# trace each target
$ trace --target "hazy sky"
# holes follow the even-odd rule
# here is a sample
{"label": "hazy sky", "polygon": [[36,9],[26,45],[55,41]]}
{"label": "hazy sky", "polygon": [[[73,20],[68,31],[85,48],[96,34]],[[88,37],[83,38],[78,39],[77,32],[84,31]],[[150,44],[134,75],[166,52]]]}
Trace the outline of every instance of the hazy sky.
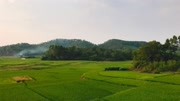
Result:
{"label": "hazy sky", "polygon": [[174,35],[180,35],[180,0],[0,0],[0,46],[15,43],[27,42],[30,43],[38,43],[49,40],[57,38],[78,39],[84,39],[96,43],[101,43],[106,40],[114,38],[118,39],[129,40],[142,40],[146,41],[157,40],[163,42],[167,38],[171,37]]}

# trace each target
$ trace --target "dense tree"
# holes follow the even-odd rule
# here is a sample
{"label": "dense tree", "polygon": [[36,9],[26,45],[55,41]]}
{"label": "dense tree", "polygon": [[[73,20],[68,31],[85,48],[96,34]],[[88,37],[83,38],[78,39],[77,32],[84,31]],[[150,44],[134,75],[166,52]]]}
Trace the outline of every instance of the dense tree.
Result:
{"label": "dense tree", "polygon": [[[134,67],[137,69],[148,71],[159,70],[159,71],[164,70],[168,70],[169,67],[171,70],[177,70],[180,62],[179,61],[180,59],[178,55],[178,50],[180,41],[177,36],[173,36],[172,38],[166,40],[165,44],[162,45],[162,44],[156,41],[152,41],[148,43],[148,44],[141,48],[137,51],[134,54]],[[170,66],[170,64],[173,64],[173,66]],[[165,69],[163,68],[165,67],[168,67],[166,68]],[[162,65],[165,65],[163,67]]]}
{"label": "dense tree", "polygon": [[50,46],[49,49],[42,58],[44,60],[86,60],[103,61],[105,60],[110,61],[127,60],[131,60],[132,58],[132,51],[124,51],[116,50],[104,49],[96,47],[90,48],[78,48],[74,46],[72,47],[65,48],[65,47],[53,45],[54,46]]}

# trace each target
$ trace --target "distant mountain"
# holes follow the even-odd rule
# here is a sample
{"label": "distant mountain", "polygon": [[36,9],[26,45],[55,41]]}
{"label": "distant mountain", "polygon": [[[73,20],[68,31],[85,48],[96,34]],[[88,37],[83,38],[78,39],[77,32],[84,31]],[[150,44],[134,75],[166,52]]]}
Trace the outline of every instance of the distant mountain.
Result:
{"label": "distant mountain", "polygon": [[135,50],[141,47],[147,43],[148,42],[138,41],[127,41],[116,39],[112,39],[110,40],[109,40],[103,43],[104,44],[97,45],[101,48],[110,49],[123,50],[132,49],[130,50]]}
{"label": "distant mountain", "polygon": [[48,47],[51,45],[57,45],[65,47],[70,47],[75,46],[81,48],[91,48],[95,46],[96,45],[92,43],[84,40],[76,39],[56,39],[54,40],[53,40],[39,44],[39,46]]}
{"label": "distant mountain", "polygon": [[106,49],[115,49],[122,50],[129,49],[134,50],[139,48],[145,44],[146,44],[146,42],[136,41],[126,41],[115,39],[110,40],[103,43],[104,44],[96,45],[90,42],[84,40],[76,39],[56,39],[54,40],[50,40],[52,41],[45,42],[38,44],[32,44],[24,43],[11,45],[5,46],[0,47],[0,56],[14,56],[35,55],[41,55],[48,50],[49,46],[52,45],[57,45],[65,47],[70,47],[75,46],[81,48],[87,48],[98,47]]}
{"label": "distant mountain", "polygon": [[89,42],[84,40],[74,39],[68,40],[70,39],[57,39],[53,40],[39,44],[33,45],[26,43],[17,44],[5,46],[0,47],[0,56],[18,56],[29,55],[27,56],[32,55],[41,55],[46,51],[47,51],[50,45],[57,45],[65,47],[70,47],[75,46],[81,48],[91,48],[95,46],[95,45]]}
{"label": "distant mountain", "polygon": [[4,46],[0,47],[0,56],[13,56],[22,51],[26,49],[33,49],[37,46],[35,45],[31,45],[27,43],[18,43],[20,44],[16,44]]}

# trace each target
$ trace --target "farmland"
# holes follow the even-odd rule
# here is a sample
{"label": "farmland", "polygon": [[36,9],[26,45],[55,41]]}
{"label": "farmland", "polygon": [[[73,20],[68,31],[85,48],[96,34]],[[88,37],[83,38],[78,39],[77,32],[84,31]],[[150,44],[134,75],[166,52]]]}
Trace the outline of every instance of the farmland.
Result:
{"label": "farmland", "polygon": [[[180,101],[180,75],[178,72],[174,73],[170,72],[155,74],[142,73],[135,71],[104,71],[105,68],[114,66],[117,67],[129,68],[133,66],[131,61],[117,62],[107,62],[85,61],[42,61],[38,58],[34,59],[25,59],[23,60],[19,58],[0,58],[0,101]],[[24,81],[18,81],[22,79]]]}

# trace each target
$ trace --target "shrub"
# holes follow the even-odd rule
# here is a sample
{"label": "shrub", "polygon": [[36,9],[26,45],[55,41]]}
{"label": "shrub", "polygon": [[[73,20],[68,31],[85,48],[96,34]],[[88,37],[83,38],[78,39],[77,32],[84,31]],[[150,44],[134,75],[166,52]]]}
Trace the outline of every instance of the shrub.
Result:
{"label": "shrub", "polygon": [[121,68],[118,70],[123,71],[128,71],[130,69],[126,68]]}
{"label": "shrub", "polygon": [[106,70],[104,71],[119,71],[120,69],[120,67],[109,67],[104,69]]}
{"label": "shrub", "polygon": [[170,60],[166,62],[164,61],[150,63],[142,67],[141,71],[143,72],[147,72],[158,73],[168,71],[178,71],[176,70],[180,69],[180,62],[178,61],[172,60]]}
{"label": "shrub", "polygon": [[175,71],[179,69],[177,68],[180,68],[180,63],[179,62],[174,60],[171,60],[167,62],[167,69],[171,71]]}
{"label": "shrub", "polygon": [[141,69],[147,65],[148,64],[144,61],[133,61],[133,68],[135,69],[139,69],[137,70]]}
{"label": "shrub", "polygon": [[126,71],[130,69],[126,68],[116,67],[108,67],[104,69],[106,70],[104,71]]}

